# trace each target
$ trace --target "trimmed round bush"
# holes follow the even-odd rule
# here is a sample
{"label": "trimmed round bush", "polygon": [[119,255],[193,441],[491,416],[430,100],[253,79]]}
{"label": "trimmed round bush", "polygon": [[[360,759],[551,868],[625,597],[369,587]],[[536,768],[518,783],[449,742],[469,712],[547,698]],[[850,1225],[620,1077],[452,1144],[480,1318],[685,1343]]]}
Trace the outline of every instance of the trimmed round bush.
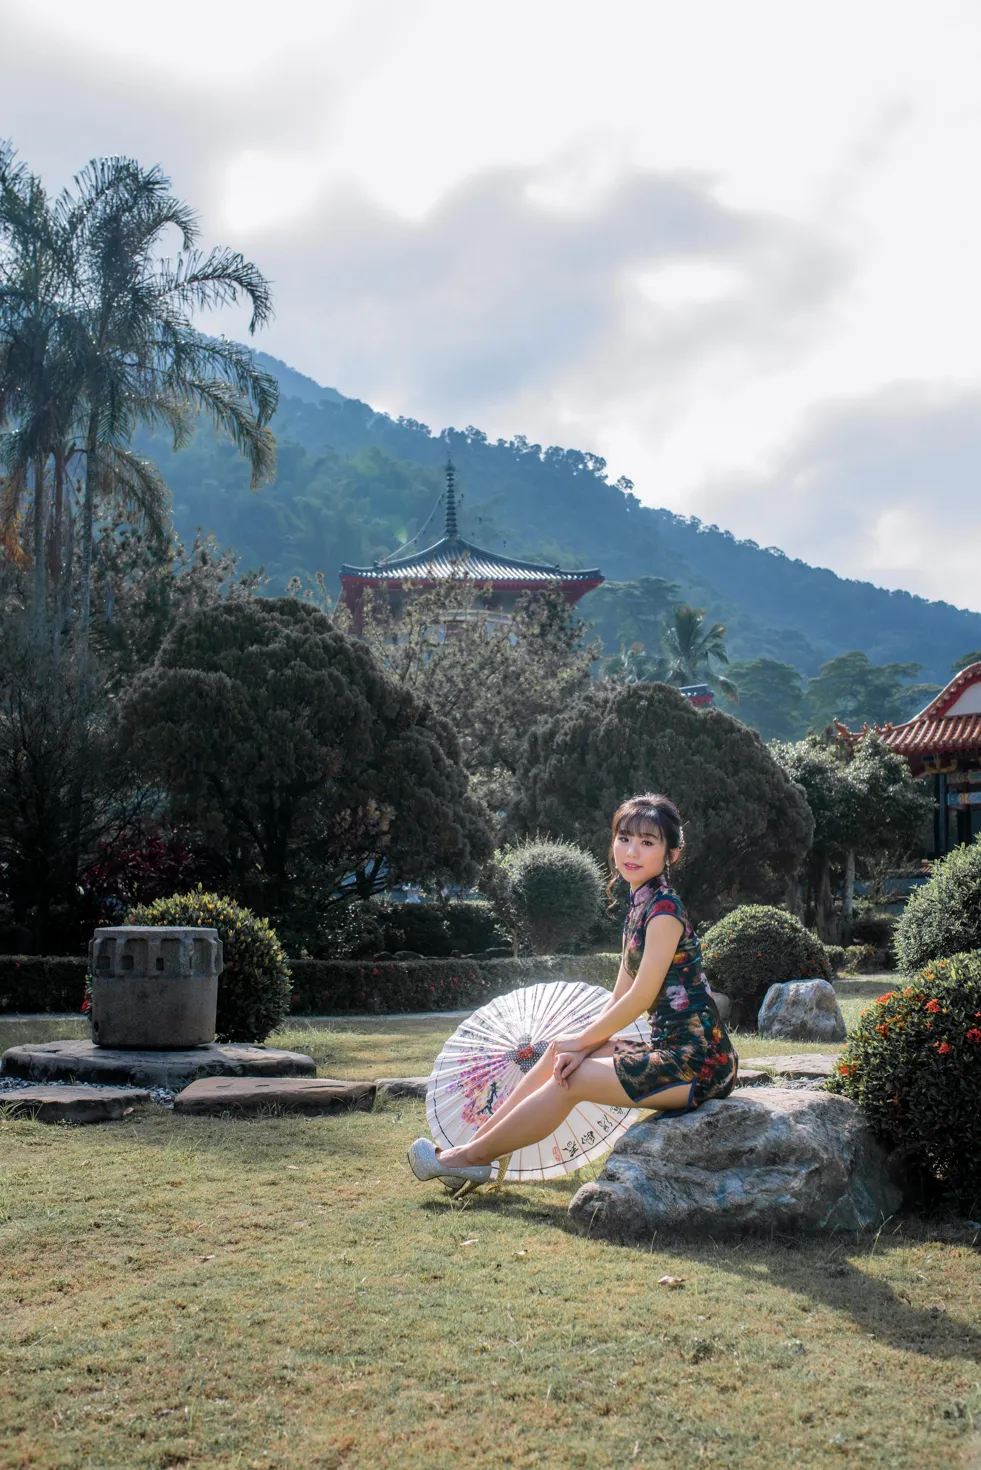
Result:
{"label": "trimmed round bush", "polygon": [[755,1025],[758,1010],[771,984],[817,978],[832,981],[832,969],[823,944],[790,912],[770,905],[743,905],[735,909],[708,929],[701,940],[705,971],[712,988],[728,996],[733,1005],[734,1023]]}
{"label": "trimmed round bush", "polygon": [[503,854],[501,865],[508,884],[508,899],[520,931],[536,954],[568,952],[571,946],[589,929],[600,914],[605,894],[604,874],[591,855],[571,842],[535,838],[513,847]]}
{"label": "trimmed round bush", "polygon": [[913,975],[932,960],[981,949],[981,834],[971,844],[960,846],[934,864],[928,881],[910,896],[896,929],[895,946],[899,966],[906,974]]}
{"label": "trimmed round bush", "polygon": [[974,951],[940,959],[924,967],[909,986],[882,996],[861,1015],[827,1088],[847,1096],[861,1105],[882,1142],[899,1154],[911,1181],[928,1196],[946,1197],[974,1215],[981,1204],[981,998],[981,953]]}
{"label": "trimmed round bush", "polygon": [[205,927],[215,928],[223,944],[224,970],[218,981],[216,1036],[220,1042],[262,1042],[289,1014],[291,994],[290,973],[283,950],[269,922],[229,898],[199,890],[171,896],[132,909],[125,920],[126,924]]}

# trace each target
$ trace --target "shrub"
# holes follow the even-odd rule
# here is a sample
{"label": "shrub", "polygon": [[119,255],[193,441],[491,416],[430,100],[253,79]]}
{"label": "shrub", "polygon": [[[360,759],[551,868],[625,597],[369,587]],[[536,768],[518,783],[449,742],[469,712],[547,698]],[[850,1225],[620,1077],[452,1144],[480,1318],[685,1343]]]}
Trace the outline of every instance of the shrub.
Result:
{"label": "shrub", "polygon": [[57,957],[28,955],[0,956],[0,1013],[82,1010],[88,961],[80,956]]}
{"label": "shrub", "polygon": [[463,953],[479,954],[491,949],[510,945],[510,937],[498,921],[493,905],[487,899],[461,900],[447,902],[445,912],[453,948]]}
{"label": "shrub", "polygon": [[862,1013],[827,1088],[850,1097],[863,1107],[875,1131],[888,1148],[897,1150],[914,1182],[929,1195],[942,1195],[973,1212],[981,1202],[981,1006],[981,953],[976,951],[939,959],[923,968],[909,986],[886,995]]}
{"label": "shrub", "polygon": [[394,903],[383,899],[366,902],[354,901],[339,907],[314,933],[304,936],[304,947],[315,957],[329,959],[370,957],[382,951],[409,950],[425,957],[449,957],[454,954],[477,953],[509,944],[509,936],[498,924],[492,905],[486,900],[454,900],[447,903]]}
{"label": "shrub", "polygon": [[853,944],[867,945],[880,952],[887,952],[892,948],[897,921],[896,916],[871,909],[857,915],[851,927],[851,940]]}
{"label": "shrub", "polygon": [[935,863],[928,881],[910,896],[896,929],[895,946],[900,969],[912,975],[934,958],[946,958],[963,952],[981,950],[981,834],[971,844],[960,846]]}
{"label": "shrub", "polygon": [[228,1042],[260,1042],[281,1023],[290,1010],[290,973],[282,947],[268,921],[229,899],[200,889],[171,896],[131,909],[126,924],[214,927],[224,946],[224,972],[219,978],[216,1029],[217,1040]]}
{"label": "shrub", "polygon": [[736,1024],[755,1024],[757,1014],[769,985],[802,979],[821,978],[831,981],[832,970],[823,944],[793,915],[785,910],[765,905],[745,905],[735,909],[711,927],[701,940],[706,973],[713,989],[725,993],[733,1003],[733,1018]]}
{"label": "shrub", "polygon": [[603,873],[594,859],[574,843],[535,838],[510,849],[502,855],[501,866],[508,882],[508,897],[521,933],[536,954],[554,953],[569,948],[594,922],[600,914],[605,892]]}
{"label": "shrub", "polygon": [[849,972],[856,973],[865,973],[875,970],[877,962],[877,952],[870,944],[851,944],[844,951],[844,969]]}
{"label": "shrub", "polygon": [[413,903],[392,901],[385,898],[371,902],[369,906],[382,932],[382,943],[378,948],[388,951],[408,950],[427,957],[449,957],[454,947],[443,906],[427,902]]}
{"label": "shrub", "polygon": [[832,971],[837,972],[841,970],[846,964],[846,950],[843,946],[832,944],[825,944],[824,946],[828,961]]}

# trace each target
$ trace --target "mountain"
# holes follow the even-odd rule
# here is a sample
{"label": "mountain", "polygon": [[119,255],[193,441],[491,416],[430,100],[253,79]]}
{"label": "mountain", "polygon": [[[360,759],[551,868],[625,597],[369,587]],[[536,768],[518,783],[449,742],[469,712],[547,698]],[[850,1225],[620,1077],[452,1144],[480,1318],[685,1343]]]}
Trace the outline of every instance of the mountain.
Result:
{"label": "mountain", "polygon": [[[981,644],[981,614],[849,579],[668,510],[641,505],[629,481],[609,484],[603,459],[584,452],[530,444],[522,436],[494,442],[472,426],[435,435],[421,422],[381,414],[259,352],[255,357],[280,383],[282,398],[273,426],[280,446],[276,482],[250,493],[244,465],[232,446],[202,427],[189,446],[175,455],[164,442],[145,437],[140,446],[159,462],[173,491],[175,527],[187,539],[201,525],[240,553],[245,566],[264,566],[275,594],[292,575],[323,572],[333,592],[342,562],[365,565],[411,539],[419,550],[440,536],[444,465],[449,452],[457,469],[462,533],[487,549],[572,566],[598,566],[609,582],[659,577],[679,585],[684,596],[727,624],[733,659],[772,658],[791,664],[807,677],[816,674],[821,663],[847,650],[861,649],[873,663],[916,661],[923,666],[923,678],[944,684],[952,661]],[[579,605],[586,619],[591,614],[589,595]]]}

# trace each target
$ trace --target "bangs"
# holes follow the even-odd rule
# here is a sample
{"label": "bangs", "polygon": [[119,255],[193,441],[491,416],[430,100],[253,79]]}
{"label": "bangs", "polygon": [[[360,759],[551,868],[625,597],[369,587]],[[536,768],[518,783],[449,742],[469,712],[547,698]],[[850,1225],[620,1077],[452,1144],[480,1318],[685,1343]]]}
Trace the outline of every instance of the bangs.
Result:
{"label": "bangs", "polygon": [[654,811],[644,809],[626,814],[616,825],[616,835],[650,837],[663,837],[664,833]]}

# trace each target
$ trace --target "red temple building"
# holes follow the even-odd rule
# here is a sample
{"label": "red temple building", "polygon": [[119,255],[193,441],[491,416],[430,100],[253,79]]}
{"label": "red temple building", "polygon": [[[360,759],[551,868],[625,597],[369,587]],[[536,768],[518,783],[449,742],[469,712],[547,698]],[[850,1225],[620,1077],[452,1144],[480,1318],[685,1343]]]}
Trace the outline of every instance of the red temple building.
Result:
{"label": "red temple building", "polygon": [[573,570],[510,558],[500,553],[486,551],[461,537],[458,530],[454,470],[452,464],[446,465],[445,528],[443,537],[425,550],[409,555],[394,554],[367,567],[341,566],[342,599],[351,611],[355,632],[361,632],[363,595],[366,588],[387,588],[396,609],[402,596],[450,582],[468,583],[481,588],[481,616],[504,621],[511,617],[520,594],[557,588],[570,606],[605,580],[597,569]]}
{"label": "red temple building", "polygon": [[[968,843],[981,833],[981,661],[964,668],[916,717],[899,725],[874,726],[874,730],[893,751],[905,757],[914,776],[933,779],[936,798],[935,827],[935,856],[942,856],[961,843]],[[838,724],[841,736],[854,746],[869,732],[869,727],[855,733]]]}

